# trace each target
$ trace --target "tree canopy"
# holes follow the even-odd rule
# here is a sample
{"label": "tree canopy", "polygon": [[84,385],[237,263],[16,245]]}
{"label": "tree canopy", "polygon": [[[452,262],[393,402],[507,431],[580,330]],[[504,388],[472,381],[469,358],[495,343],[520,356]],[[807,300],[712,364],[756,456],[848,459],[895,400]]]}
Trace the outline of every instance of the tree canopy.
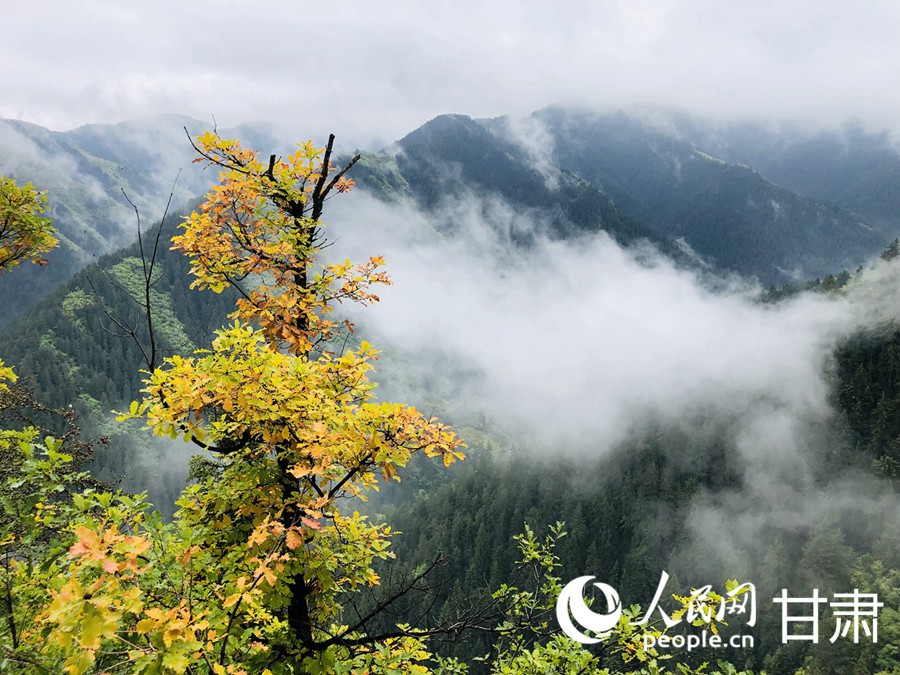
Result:
{"label": "tree canopy", "polygon": [[57,245],[58,241],[54,236],[50,218],[42,215],[47,211],[47,197],[45,192],[38,191],[30,182],[21,187],[11,178],[0,175],[0,274],[16,267],[23,261],[30,261],[36,264],[46,264],[45,254]]}
{"label": "tree canopy", "polygon": [[368,374],[378,353],[365,341],[353,349],[332,350],[332,340],[341,330],[346,338],[354,326],[329,318],[337,301],[373,302],[372,284],[389,283],[377,256],[360,265],[319,263],[322,206],[327,196],[348,190],[352,183],[330,165],[333,137],[324,150],[304,143],[289,158],[263,163],[237,143],[208,133],[196,140],[201,161],[221,167],[220,181],[174,243],[191,257],[196,286],[217,292],[234,285],[241,295],[230,325],[219,331],[210,348],[188,357],[171,356],[148,375],[145,399],[134,403],[122,418],[143,418],[155,433],[192,441],[204,452],[195,481],[183,492],[173,523],[163,524],[140,496],[74,490],[72,459],[53,438],[38,450],[24,439],[20,444],[26,472],[50,471],[50,490],[69,497],[55,501],[29,531],[28,555],[9,558],[6,578],[16,589],[15,638],[4,646],[11,663],[69,672],[186,672],[197,664],[212,673],[352,671],[375,664],[412,664],[428,656],[416,630],[403,626],[377,635],[369,632],[369,623],[391,597],[378,599],[374,609],[357,606],[353,593],[380,583],[372,561],[389,558],[390,527],[344,509],[349,497],[362,497],[380,481],[393,479],[415,453],[440,458],[446,466],[461,458],[461,442],[448,428],[409,406],[376,401]]}

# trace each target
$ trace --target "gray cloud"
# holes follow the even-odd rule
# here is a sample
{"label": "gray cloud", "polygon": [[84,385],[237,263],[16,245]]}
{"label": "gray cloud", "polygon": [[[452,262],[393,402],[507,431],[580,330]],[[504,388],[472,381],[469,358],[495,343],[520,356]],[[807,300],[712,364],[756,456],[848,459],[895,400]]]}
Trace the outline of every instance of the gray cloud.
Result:
{"label": "gray cloud", "polygon": [[804,116],[832,122],[854,114],[877,126],[896,126],[900,96],[893,84],[900,79],[900,60],[895,37],[900,27],[900,7],[886,0],[852,8],[836,1],[777,3],[655,0],[647,3],[571,1],[556,5],[552,14],[537,1],[478,3],[467,0],[450,4],[348,2],[335,4],[300,4],[277,0],[262,5],[244,0],[126,5],[105,0],[74,4],[43,1],[6,7],[0,43],[4,91],[0,114],[58,127],[176,111],[205,119],[214,113],[224,126],[255,119],[275,120],[305,138],[333,131],[360,144],[393,140],[438,113],[459,112],[477,116],[525,113],[551,103],[615,106],[650,103],[714,114]]}
{"label": "gray cloud", "polygon": [[[757,305],[748,299],[758,290],[741,284],[715,292],[693,273],[678,268],[652,251],[626,251],[605,235],[571,242],[541,240],[532,250],[512,252],[507,241],[513,229],[536,229],[535,215],[517,213],[501,202],[472,199],[448,203],[435,218],[356,194],[335,210],[333,219],[340,224],[339,252],[354,256],[384,252],[396,284],[380,293],[383,301],[361,319],[388,343],[421,353],[441,354],[485,374],[468,396],[517,428],[527,428],[527,436],[556,444],[590,444],[601,454],[623,439],[638,420],[651,413],[675,420],[700,410],[730,406],[736,413],[762,400],[799,418],[820,418],[828,413],[824,365],[836,342],[870,319],[848,298],[837,300],[807,295],[775,308]],[[458,236],[436,235],[452,223]],[[886,302],[872,303],[888,313]],[[539,428],[528,427],[539,419]]]}

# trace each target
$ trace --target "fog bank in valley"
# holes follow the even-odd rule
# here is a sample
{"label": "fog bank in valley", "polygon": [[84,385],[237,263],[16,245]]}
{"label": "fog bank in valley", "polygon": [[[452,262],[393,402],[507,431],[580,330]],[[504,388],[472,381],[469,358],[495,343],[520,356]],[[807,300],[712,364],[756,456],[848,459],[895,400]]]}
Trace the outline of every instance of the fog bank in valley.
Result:
{"label": "fog bank in valley", "polygon": [[[836,482],[828,494],[818,494],[815,477],[825,457],[841,439],[834,438],[828,379],[834,350],[841,341],[861,331],[878,331],[897,315],[895,296],[900,280],[898,266],[878,263],[838,297],[807,293],[773,306],[758,303],[759,287],[736,279],[709,281],[708,272],[683,269],[648,247],[625,249],[603,233],[565,242],[538,235],[533,247],[512,246],[512,235],[523,230],[541,232],[538,213],[521,214],[500,201],[473,197],[450,200],[434,213],[425,214],[410,205],[387,204],[358,192],[332,209],[328,234],[337,241],[331,253],[353,259],[384,254],[394,285],[379,291],[381,303],[354,313],[364,337],[388,349],[386,396],[416,399],[422,381],[444,381],[453,414],[461,419],[488,418],[529,452],[584,461],[607,456],[653,420],[689,428],[703,420],[721,419],[743,475],[740,487],[727,494],[699,494],[691,508],[692,545],[706,552],[703,565],[712,571],[754,549],[754,542],[772,527],[802,534],[824,523],[867,513],[897,523],[900,507],[895,496],[870,478],[850,474]],[[403,376],[390,372],[397,351],[415,368]]]}

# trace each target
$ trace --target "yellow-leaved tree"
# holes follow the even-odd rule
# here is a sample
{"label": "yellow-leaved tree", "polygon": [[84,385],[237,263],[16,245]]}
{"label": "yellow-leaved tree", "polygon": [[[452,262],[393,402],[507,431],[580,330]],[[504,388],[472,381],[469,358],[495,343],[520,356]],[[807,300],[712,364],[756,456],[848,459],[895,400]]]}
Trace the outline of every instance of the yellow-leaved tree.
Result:
{"label": "yellow-leaved tree", "polygon": [[11,178],[0,175],[0,274],[16,267],[23,261],[30,261],[37,264],[46,264],[45,254],[55,247],[57,243],[51,223],[51,218],[41,215],[47,211],[47,200],[46,193],[39,191],[30,183],[20,186]]}
{"label": "yellow-leaved tree", "polygon": [[29,554],[12,561],[9,581],[21,600],[15,609],[17,639],[4,645],[6,659],[24,672],[113,673],[177,673],[424,672],[426,631],[406,626],[376,632],[372,623],[396,598],[388,592],[369,605],[354,597],[380,583],[373,564],[389,557],[390,528],[344,508],[348,500],[391,478],[418,452],[449,465],[462,457],[460,441],[448,428],[409,406],[376,401],[369,375],[377,352],[367,343],[335,354],[328,345],[339,332],[352,331],[352,324],[332,319],[335,302],[375,302],[372,285],[390,283],[377,256],[357,265],[320,263],[324,201],[352,187],[344,172],[331,166],[333,136],[324,150],[305,142],[289,157],[264,162],[237,142],[209,133],[194,141],[201,161],[221,168],[220,181],[172,242],[190,257],[195,287],[218,292],[233,286],[241,295],[229,325],[218,332],[210,348],[188,357],[170,357],[149,373],[143,401],[133,403],[125,418],[143,418],[156,434],[189,440],[201,447],[205,458],[202,476],[183,491],[173,523],[163,523],[139,497],[71,489],[69,457],[57,447],[26,452],[23,470],[50,476],[60,497],[44,507],[42,526],[53,533],[53,543],[34,539]]}

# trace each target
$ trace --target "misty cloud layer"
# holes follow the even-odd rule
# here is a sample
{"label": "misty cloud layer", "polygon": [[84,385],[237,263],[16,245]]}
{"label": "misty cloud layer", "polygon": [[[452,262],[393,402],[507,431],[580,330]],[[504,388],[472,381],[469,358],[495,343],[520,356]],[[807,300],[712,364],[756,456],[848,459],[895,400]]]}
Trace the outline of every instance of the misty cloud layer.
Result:
{"label": "misty cloud layer", "polygon": [[894,2],[870,2],[851,8],[834,0],[775,3],[653,0],[646,2],[572,0],[553,7],[532,1],[479,3],[470,0],[440,5],[411,2],[314,4],[275,0],[264,5],[241,0],[125,5],[107,0],[76,4],[42,1],[6,6],[0,44],[4,91],[0,114],[58,128],[175,112],[206,119],[213,113],[225,126],[260,119],[278,121],[295,136],[321,137],[331,131],[362,146],[391,141],[439,113],[463,113],[478,117],[527,112],[551,104],[618,107],[644,103],[683,108],[703,115],[805,117],[833,123],[855,115],[878,127],[895,126],[900,108],[900,65],[896,36],[900,30],[900,10]]}
{"label": "misty cloud layer", "polygon": [[[807,418],[828,414],[824,367],[837,340],[855,331],[865,319],[850,298],[836,300],[810,294],[773,308],[752,302],[754,287],[736,286],[725,292],[713,290],[692,272],[681,269],[651,250],[626,251],[605,235],[567,242],[542,239],[529,250],[511,248],[508,235],[513,229],[532,228],[536,225],[498,201],[471,200],[446,204],[437,222],[407,207],[399,209],[357,194],[333,212],[331,219],[340,223],[338,249],[356,257],[369,253],[385,254],[395,285],[381,292],[382,302],[361,315],[364,324],[393,347],[465,363],[484,374],[468,398],[516,428],[540,420],[527,436],[560,445],[571,444],[604,452],[620,441],[641,418],[651,413],[673,419],[710,408],[745,409],[761,399]],[[455,236],[441,236],[450,224],[460,233]]]}
{"label": "misty cloud layer", "polygon": [[[56,135],[39,128],[24,128],[0,119],[0,174],[9,175],[22,182],[31,182],[48,193],[48,201],[62,237],[72,237],[71,243],[86,256],[95,256],[132,243],[137,232],[134,209],[129,200],[139,207],[145,229],[161,218],[174,185],[172,209],[177,209],[206,189],[210,181],[192,165],[192,151],[179,122],[169,116],[141,123],[140,129],[128,124],[94,129],[95,136],[79,137]],[[94,149],[94,143],[104,144],[102,149]],[[84,146],[92,149],[96,155],[84,150]]]}
{"label": "misty cloud layer", "polygon": [[830,494],[819,494],[815,478],[826,456],[839,442],[830,430],[834,414],[828,403],[830,357],[840,341],[858,332],[879,330],[897,315],[898,265],[880,264],[869,270],[839,299],[811,293],[771,307],[753,301],[760,289],[735,281],[712,285],[699,273],[681,269],[650,249],[625,250],[604,234],[566,243],[540,238],[534,248],[517,250],[509,244],[513,230],[538,229],[533,217],[515,213],[503,202],[473,198],[446,203],[436,217],[356,193],[331,211],[337,256],[385,255],[395,285],[380,292],[382,302],[357,314],[364,336],[420,365],[404,380],[406,389],[388,388],[389,396],[416,397],[416,387],[434,377],[449,382],[454,415],[467,420],[483,414],[527,449],[546,457],[605,458],[653,421],[677,425],[695,435],[702,420],[722,420],[742,473],[741,488],[716,495],[698,494],[688,524],[700,557],[681,552],[687,568],[719,574],[729,563],[732,576],[740,572],[773,529],[799,535],[852,514],[900,514],[900,502],[870,477],[850,474],[835,483]]}

